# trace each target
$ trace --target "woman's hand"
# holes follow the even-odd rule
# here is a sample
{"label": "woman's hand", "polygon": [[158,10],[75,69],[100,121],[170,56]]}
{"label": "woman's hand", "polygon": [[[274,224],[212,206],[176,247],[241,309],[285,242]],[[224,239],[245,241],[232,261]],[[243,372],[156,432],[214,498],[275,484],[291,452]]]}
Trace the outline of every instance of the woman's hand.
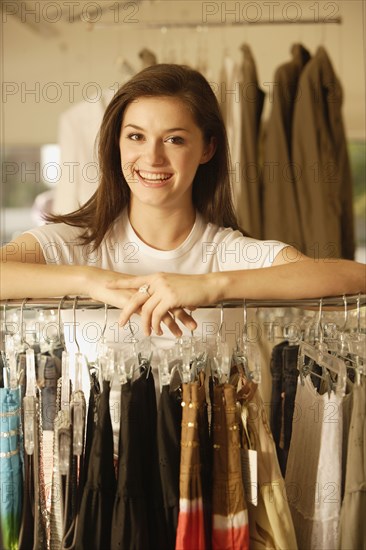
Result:
{"label": "woman's hand", "polygon": [[184,308],[191,310],[198,306],[208,305],[216,302],[219,298],[217,286],[209,284],[211,275],[184,275],[165,273],[159,273],[154,275],[130,277],[124,277],[109,283],[107,288],[115,290],[135,289],[135,293],[130,298],[123,308],[120,320],[121,325],[126,324],[132,314],[141,312],[143,332],[149,336],[152,328],[156,334],[162,335],[161,322],[164,322],[175,336],[181,336],[181,330],[174,319],[179,319],[188,329],[193,330],[198,326]]}
{"label": "woman's hand", "polygon": [[[88,268],[87,293],[92,299],[112,305],[122,310],[120,321],[121,326],[125,325],[133,313],[141,315],[142,319],[142,325],[145,335],[151,335],[151,328],[159,335],[163,334],[159,323],[164,323],[175,337],[180,337],[183,333],[176,321],[178,320],[191,330],[195,329],[197,325],[190,315],[182,308],[173,306],[165,307],[166,300],[160,307],[157,312],[155,311],[158,295],[156,294],[152,303],[149,299],[151,295],[149,279],[155,276],[138,277],[96,268]],[[161,277],[155,277],[155,288],[160,290],[160,294],[171,297],[169,304],[177,303],[176,297],[167,292],[167,285],[162,273]],[[147,283],[149,290],[145,293],[139,292],[139,288]],[[158,319],[152,326],[152,312],[155,320],[158,314]],[[188,296],[188,285],[184,295]],[[182,278],[187,276],[176,276]],[[149,304],[145,305],[148,300]]]}

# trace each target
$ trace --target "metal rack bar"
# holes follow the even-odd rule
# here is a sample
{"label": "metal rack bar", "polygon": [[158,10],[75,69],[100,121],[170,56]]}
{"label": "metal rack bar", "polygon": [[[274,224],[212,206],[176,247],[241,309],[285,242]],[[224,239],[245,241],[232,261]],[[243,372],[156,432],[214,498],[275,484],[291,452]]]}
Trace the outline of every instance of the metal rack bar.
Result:
{"label": "metal rack bar", "polygon": [[[27,299],[21,300],[17,299],[0,301],[0,306],[7,308],[20,308],[22,305],[27,308],[42,309],[57,309],[62,299],[61,309],[73,309],[76,298],[68,296],[63,298]],[[299,308],[318,308],[320,304],[320,298],[313,298],[311,299],[275,300],[245,300],[245,304],[247,308],[288,308],[292,307]],[[343,309],[347,304],[347,308],[353,308],[358,305],[361,307],[366,306],[366,294],[351,295],[330,297],[322,297],[322,304],[323,308],[329,307]],[[104,307],[104,303],[100,302],[84,297],[77,297],[77,309],[99,309]],[[230,300],[207,306],[201,306],[204,308],[214,308],[222,305],[226,308],[242,308],[244,304],[244,300]],[[119,309],[113,306],[107,306],[111,309]]]}
{"label": "metal rack bar", "polygon": [[[187,29],[206,30],[210,28],[237,27],[250,26],[283,25],[306,25],[329,24],[342,24],[342,17],[336,17],[332,19],[300,19],[295,21],[283,20],[273,20],[243,21],[228,21],[208,22],[196,21],[156,22],[138,23],[134,29],[138,27],[138,30],[160,30],[161,32],[165,32],[169,29]],[[99,29],[104,28],[119,27],[119,25],[113,22],[107,22],[103,23],[91,23],[92,28]]]}

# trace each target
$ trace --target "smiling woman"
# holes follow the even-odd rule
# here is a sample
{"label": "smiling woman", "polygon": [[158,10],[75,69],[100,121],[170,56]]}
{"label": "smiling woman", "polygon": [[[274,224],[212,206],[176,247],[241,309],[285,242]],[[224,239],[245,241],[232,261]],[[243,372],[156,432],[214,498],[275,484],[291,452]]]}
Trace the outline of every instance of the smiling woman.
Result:
{"label": "smiling woman", "polygon": [[[214,137],[206,142],[190,111],[183,101],[173,97],[163,96],[161,97],[146,97],[130,104],[125,111],[122,127],[120,145],[122,164],[122,171],[130,190],[129,218],[136,232],[144,242],[158,248],[166,246],[175,248],[183,242],[192,228],[196,215],[192,199],[192,185],[198,166],[207,163],[212,157],[215,151]],[[152,213],[153,218],[164,216],[174,217],[176,223],[171,228],[172,234],[158,232],[154,238],[151,232],[151,226],[145,223]],[[156,212],[157,207],[160,211]]]}
{"label": "smiling woman", "polygon": [[[229,179],[227,137],[218,102],[209,84],[200,73],[184,66],[161,64],[144,69],[119,89],[106,110],[100,130],[99,157],[101,180],[97,191],[83,207],[69,215],[49,217],[50,224],[20,236],[2,250],[1,298],[35,298],[69,294],[86,295],[122,309],[121,324],[127,323],[133,313],[141,313],[144,332],[162,334],[162,321],[175,336],[181,336],[179,321],[189,329],[195,328],[195,323],[185,309],[232,299],[303,298],[366,292],[365,266],[346,260],[311,260],[283,242],[253,240],[240,232],[233,209]],[[132,243],[135,247],[132,261],[116,259],[116,247],[127,251]],[[45,252],[51,244],[60,252],[53,262]],[[74,245],[72,263],[65,251],[70,242]],[[256,251],[254,259],[244,252],[250,249]]]}

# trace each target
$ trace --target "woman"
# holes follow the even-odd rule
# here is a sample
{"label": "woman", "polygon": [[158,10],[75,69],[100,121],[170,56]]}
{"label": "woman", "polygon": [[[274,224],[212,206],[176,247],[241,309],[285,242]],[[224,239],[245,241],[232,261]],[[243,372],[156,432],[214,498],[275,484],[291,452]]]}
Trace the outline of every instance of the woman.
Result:
{"label": "woman", "polygon": [[330,261],[305,257],[293,247],[274,241],[255,241],[239,233],[231,198],[227,138],[218,103],[207,81],[198,72],[182,66],[161,64],[146,68],[121,87],[107,108],[101,127],[99,143],[100,185],[94,196],[79,210],[65,216],[53,216],[50,224],[23,234],[2,249],[2,264],[1,298],[43,298],[64,295],[86,295],[122,309],[120,324],[125,324],[134,312],[141,312],[144,334],[162,334],[161,321],[177,336],[182,335],[178,320],[191,330],[197,325],[185,309],[232,299],[304,298],[365,292],[365,267],[358,263],[337,259]]}

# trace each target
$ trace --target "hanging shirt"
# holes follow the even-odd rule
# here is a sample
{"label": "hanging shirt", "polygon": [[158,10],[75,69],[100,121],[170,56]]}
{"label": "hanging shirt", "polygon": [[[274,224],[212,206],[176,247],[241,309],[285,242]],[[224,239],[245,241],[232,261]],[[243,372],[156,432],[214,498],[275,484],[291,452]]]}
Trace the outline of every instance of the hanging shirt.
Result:
{"label": "hanging shirt", "polygon": [[285,478],[287,493],[294,524],[299,549],[307,550],[312,547],[321,550],[326,550],[337,547],[341,497],[342,432],[342,398],[333,392],[320,395],[314,388],[309,375],[304,380],[304,385],[298,380],[295,404],[296,415],[293,422],[293,428]]}

